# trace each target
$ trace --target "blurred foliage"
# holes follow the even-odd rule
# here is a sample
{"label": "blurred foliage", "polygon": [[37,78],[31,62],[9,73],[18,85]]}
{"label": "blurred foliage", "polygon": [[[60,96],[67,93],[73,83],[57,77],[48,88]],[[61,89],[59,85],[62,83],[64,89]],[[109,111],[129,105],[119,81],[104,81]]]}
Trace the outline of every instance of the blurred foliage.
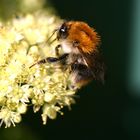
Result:
{"label": "blurred foliage", "polygon": [[0,135],[0,139],[3,140],[13,140],[11,139],[16,140],[26,140],[24,139],[29,140],[39,140],[38,136],[34,133],[33,135],[33,131],[29,128],[31,127],[25,126],[19,126],[15,128],[4,129],[0,128],[2,129]]}
{"label": "blurred foliage", "polygon": [[8,19],[15,14],[18,9],[19,11],[19,0],[0,0],[0,19],[1,19],[3,20]]}
{"label": "blurred foliage", "polygon": [[17,15],[22,13],[23,14],[27,13],[31,13],[44,8],[45,10],[47,7],[47,10],[53,13],[55,12],[54,8],[52,8],[50,2],[47,0],[0,0],[0,20],[5,21],[9,20],[10,19],[14,17],[12,16],[17,16]]}

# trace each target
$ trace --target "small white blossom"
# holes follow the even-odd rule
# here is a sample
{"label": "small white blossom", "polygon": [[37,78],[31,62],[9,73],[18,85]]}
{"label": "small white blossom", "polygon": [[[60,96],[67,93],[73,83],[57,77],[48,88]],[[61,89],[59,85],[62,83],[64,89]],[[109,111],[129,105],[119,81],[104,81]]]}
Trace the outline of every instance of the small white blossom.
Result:
{"label": "small white blossom", "polygon": [[44,101],[46,102],[50,102],[56,97],[51,93],[46,92],[44,97]]}
{"label": "small white blossom", "polygon": [[0,124],[1,126],[4,122],[6,124],[5,128],[12,126],[11,125],[11,123],[14,127],[15,125],[15,123],[19,123],[21,121],[21,117],[19,113],[17,112],[12,111],[9,109],[5,107],[3,107],[0,112],[0,116],[1,122]]}

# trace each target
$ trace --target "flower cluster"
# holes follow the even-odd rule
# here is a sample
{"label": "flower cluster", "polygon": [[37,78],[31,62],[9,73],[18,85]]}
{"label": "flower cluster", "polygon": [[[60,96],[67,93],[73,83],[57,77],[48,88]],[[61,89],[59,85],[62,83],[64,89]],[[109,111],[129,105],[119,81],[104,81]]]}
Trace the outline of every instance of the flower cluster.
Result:
{"label": "flower cluster", "polygon": [[19,123],[22,118],[22,114],[26,113],[27,110],[32,104],[34,112],[36,112],[42,109],[42,115],[43,124],[46,124],[48,117],[52,119],[56,118],[57,112],[63,114],[60,109],[64,106],[70,106],[74,101],[73,96],[76,91],[68,89],[67,88],[69,73],[69,71],[63,71],[59,66],[55,67],[55,65],[47,63],[37,65],[30,67],[31,65],[40,60],[49,56],[55,56],[55,48],[58,42],[50,43],[46,41],[52,33],[54,29],[58,28],[62,21],[57,17],[43,11],[38,12],[19,16],[14,18],[7,23],[6,24],[0,23],[0,115],[1,125],[5,122],[5,127],[15,126],[15,123]]}

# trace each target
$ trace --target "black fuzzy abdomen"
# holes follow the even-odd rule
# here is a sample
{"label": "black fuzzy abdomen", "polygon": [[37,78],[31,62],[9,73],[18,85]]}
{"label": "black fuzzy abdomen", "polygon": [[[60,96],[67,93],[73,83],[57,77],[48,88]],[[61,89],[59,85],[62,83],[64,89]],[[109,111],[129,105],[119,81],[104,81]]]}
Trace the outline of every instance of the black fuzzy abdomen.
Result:
{"label": "black fuzzy abdomen", "polygon": [[72,71],[72,75],[73,73],[75,77],[74,76],[74,80],[75,78],[74,83],[80,85],[81,86],[85,85],[90,81],[93,79],[92,71],[85,65],[84,64],[74,63],[74,65],[73,63],[71,67]]}

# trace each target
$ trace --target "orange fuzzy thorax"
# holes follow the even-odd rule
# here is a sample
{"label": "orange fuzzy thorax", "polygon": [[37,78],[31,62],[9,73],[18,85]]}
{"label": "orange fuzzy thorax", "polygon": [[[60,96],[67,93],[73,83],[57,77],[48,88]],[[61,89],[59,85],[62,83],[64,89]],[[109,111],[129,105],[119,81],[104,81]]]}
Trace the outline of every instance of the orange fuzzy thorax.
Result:
{"label": "orange fuzzy thorax", "polygon": [[95,32],[93,28],[89,27],[88,24],[87,24],[83,22],[75,22],[71,21],[67,23],[69,27],[69,33],[68,38],[70,42],[76,41],[79,42],[79,45],[77,46],[79,50],[80,50],[84,53],[91,53],[97,49],[95,48],[99,45],[100,41],[100,38],[97,33],[98,32]]}

